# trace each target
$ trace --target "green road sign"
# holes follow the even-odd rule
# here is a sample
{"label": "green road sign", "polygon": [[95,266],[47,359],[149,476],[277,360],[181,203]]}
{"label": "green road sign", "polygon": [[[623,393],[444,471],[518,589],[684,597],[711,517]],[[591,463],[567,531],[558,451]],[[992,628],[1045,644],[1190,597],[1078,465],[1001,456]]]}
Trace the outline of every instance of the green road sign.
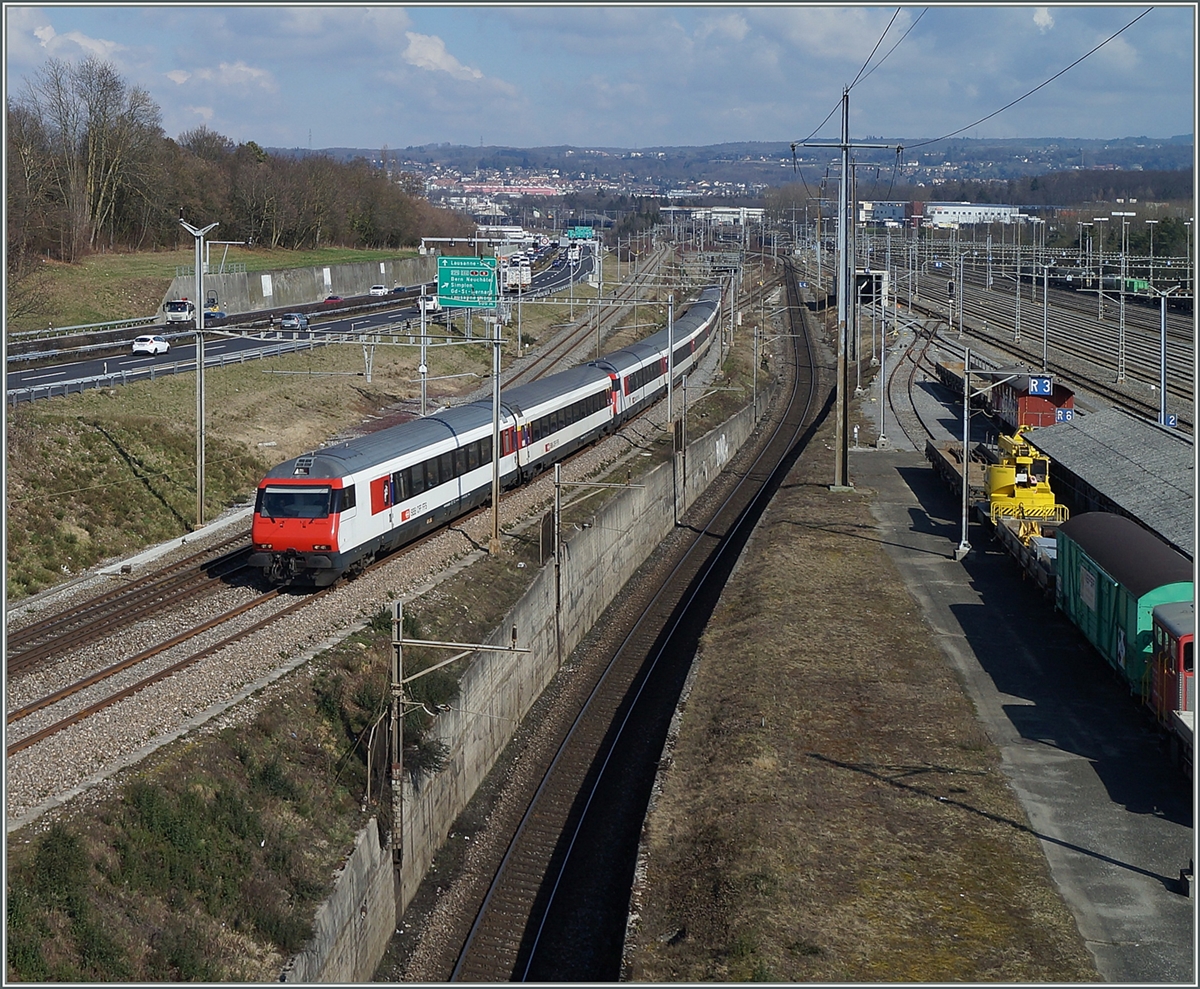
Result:
{"label": "green road sign", "polygon": [[567,229],[567,235],[569,239],[592,239],[594,236],[594,230],[592,226],[574,226]]}
{"label": "green road sign", "polygon": [[493,257],[474,257],[438,256],[438,298],[443,308],[450,307],[494,308],[497,304],[497,259]]}

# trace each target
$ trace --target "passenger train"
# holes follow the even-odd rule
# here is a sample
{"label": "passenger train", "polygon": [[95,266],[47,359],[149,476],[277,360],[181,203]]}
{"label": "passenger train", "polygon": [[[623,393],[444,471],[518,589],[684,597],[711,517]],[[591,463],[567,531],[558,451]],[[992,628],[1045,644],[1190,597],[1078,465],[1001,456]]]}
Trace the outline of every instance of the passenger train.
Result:
{"label": "passenger train", "polygon": [[[488,399],[449,409],[297,457],[270,469],[258,487],[252,526],[251,567],[260,569],[269,584],[325,587],[344,574],[357,575],[374,559],[490,501],[493,470],[493,402]],[[574,451],[610,433],[667,392],[668,348],[673,340],[672,372],[675,379],[692,370],[709,346],[720,315],[721,287],[707,286],[672,327],[594,361],[500,393],[499,467],[501,486],[509,489],[528,480]]]}

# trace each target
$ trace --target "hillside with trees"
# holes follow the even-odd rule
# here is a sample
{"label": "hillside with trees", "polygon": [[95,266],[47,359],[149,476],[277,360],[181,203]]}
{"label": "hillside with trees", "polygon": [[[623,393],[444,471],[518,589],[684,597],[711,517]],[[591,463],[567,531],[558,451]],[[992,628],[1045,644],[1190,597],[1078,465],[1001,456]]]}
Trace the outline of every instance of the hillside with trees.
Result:
{"label": "hillside with trees", "polygon": [[432,206],[420,196],[421,182],[413,176],[391,175],[361,158],[342,162],[320,154],[298,159],[269,154],[252,140],[239,145],[203,125],[172,139],[163,133],[160,108],[145,89],[127,84],[110,64],[93,57],[74,64],[52,59],[7,98],[7,258],[10,292],[46,258],[70,263],[95,252],[173,249],[193,239],[178,223],[181,216],[194,223],[220,222],[222,237],[265,248],[307,249],[325,247],[396,248],[417,246],[421,236],[461,235],[473,228],[468,218]]}

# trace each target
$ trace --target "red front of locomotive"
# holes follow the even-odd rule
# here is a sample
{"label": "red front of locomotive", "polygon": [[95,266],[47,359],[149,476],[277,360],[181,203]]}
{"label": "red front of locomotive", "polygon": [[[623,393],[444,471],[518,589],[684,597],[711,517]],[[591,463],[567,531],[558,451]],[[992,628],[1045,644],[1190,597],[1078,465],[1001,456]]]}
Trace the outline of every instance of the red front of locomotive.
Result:
{"label": "red front of locomotive", "polygon": [[339,479],[310,480],[267,478],[259,486],[251,530],[253,546],[249,564],[260,568],[271,582],[281,584],[304,580],[322,586],[332,583],[344,568],[339,547],[339,519],[346,492]]}

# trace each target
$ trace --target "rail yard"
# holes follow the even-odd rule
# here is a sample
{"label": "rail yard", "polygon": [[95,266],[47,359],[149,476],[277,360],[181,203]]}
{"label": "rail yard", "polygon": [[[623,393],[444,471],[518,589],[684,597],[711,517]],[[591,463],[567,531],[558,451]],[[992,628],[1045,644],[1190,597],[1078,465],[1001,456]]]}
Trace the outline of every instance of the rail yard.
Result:
{"label": "rail yard", "polygon": [[[1048,765],[1010,737],[1027,726],[998,711],[984,681],[999,676],[976,626],[965,622],[966,649],[916,588],[1002,577],[1002,566],[974,520],[972,556],[951,561],[959,524],[950,494],[911,480],[926,446],[948,481],[961,476],[954,447],[954,399],[937,378],[938,360],[998,372],[1017,359],[1073,389],[1073,412],[1088,416],[1106,399],[1156,414],[1157,320],[1121,319],[1121,336],[1096,342],[1096,320],[1052,293],[1055,322],[1044,370],[1041,341],[995,329],[1016,314],[982,285],[962,288],[964,314],[923,300],[878,315],[887,355],[886,442],[851,454],[859,492],[827,492],[830,440],[829,328],[809,271],[763,256],[763,284],[738,302],[747,315],[783,304],[789,321],[762,316],[752,333],[731,329],[690,374],[693,404],[734,376],[774,399],[728,472],[713,480],[551,684],[473,802],[462,812],[402,921],[377,977],[390,980],[735,979],[995,978],[1004,980],[1175,979],[1192,971],[1180,940],[1187,916],[1191,821],[1185,783],[1165,751],[1173,709],[1139,727],[1137,706],[1123,707],[1099,655],[1088,656],[1049,608],[1011,634],[1054,627],[1050,638],[1090,684],[1086,704],[1122,726],[1108,741],[1073,701],[1006,679],[1006,694],[1037,696],[1037,709],[1070,711],[1078,756],[1104,745],[1109,759],[1158,760],[1133,781],[1123,766],[1120,793],[1089,794],[1086,818],[1110,828],[1147,800],[1159,810],[1129,826],[1161,852],[1161,860],[1128,859],[1124,873],[1080,877],[1072,855],[1125,863],[1122,845],[1083,848],[1033,778]],[[38,619],[19,617],[9,626],[8,811],[10,838],[83,793],[102,794],[148,750],[224,719],[253,717],[234,706],[312,660],[397,594],[407,597],[486,543],[486,515],[476,514],[327,589],[295,596],[266,589],[245,569],[244,514],[213,535],[210,549],[177,551],[176,570],[128,580],[111,602],[42,602]],[[662,403],[568,463],[571,480],[635,475],[664,457]],[[752,620],[741,645],[728,638],[753,594],[740,578],[772,583],[755,554],[802,554],[786,571],[805,614],[786,645]],[[808,875],[831,919],[797,914],[790,949],[756,910],[807,894],[791,876]],[[1120,945],[1141,938],[1136,917],[1101,920],[1106,881],[1144,897],[1156,947],[1136,953]],[[636,288],[607,312],[575,327],[557,353],[592,360]],[[766,822],[808,844],[807,859],[750,867],[743,855],[765,837]],[[545,475],[505,496],[505,512],[532,521],[554,498]],[[833,921],[870,931],[872,914],[894,920],[898,904],[905,918],[875,952],[834,933]],[[833,876],[825,859],[863,841],[868,820],[887,831],[855,867]],[[1006,481],[1037,473],[1019,433],[995,457]],[[867,445],[877,443],[884,423],[871,381],[855,402]],[[1014,877],[1013,885],[955,883],[975,853]],[[1173,375],[1167,402],[1184,430],[1192,429],[1190,375]],[[1175,313],[1166,335],[1171,365],[1191,368],[1193,342]],[[857,534],[877,530],[899,546],[885,573]],[[1001,480],[981,464],[968,499],[999,503]],[[742,799],[728,804],[698,796],[700,767]],[[888,574],[906,583],[927,617],[902,616]],[[934,946],[905,957],[903,931],[932,931]],[[748,824],[742,815],[780,800],[794,812]],[[506,536],[525,569],[530,531],[515,524]],[[806,799],[829,848],[798,831]],[[880,595],[880,605],[856,615],[854,581]],[[809,721],[794,720],[800,684],[829,708],[805,707]],[[930,523],[910,526],[893,513],[913,498]],[[815,687],[849,664],[860,672],[830,693]],[[898,853],[908,880],[898,886],[878,872]],[[914,560],[933,552],[948,574],[933,580]],[[996,597],[1027,609],[1020,578]],[[1003,921],[972,925],[961,918],[988,911]],[[869,880],[872,894],[858,900],[844,889]],[[675,903],[667,893],[688,874],[694,879]],[[711,856],[701,863],[680,855],[685,845]],[[991,822],[964,837],[964,819]],[[1086,790],[1083,769],[1061,770]],[[732,832],[708,816],[719,806]],[[902,810],[901,831],[882,822]],[[919,843],[904,828],[929,829]]]}

